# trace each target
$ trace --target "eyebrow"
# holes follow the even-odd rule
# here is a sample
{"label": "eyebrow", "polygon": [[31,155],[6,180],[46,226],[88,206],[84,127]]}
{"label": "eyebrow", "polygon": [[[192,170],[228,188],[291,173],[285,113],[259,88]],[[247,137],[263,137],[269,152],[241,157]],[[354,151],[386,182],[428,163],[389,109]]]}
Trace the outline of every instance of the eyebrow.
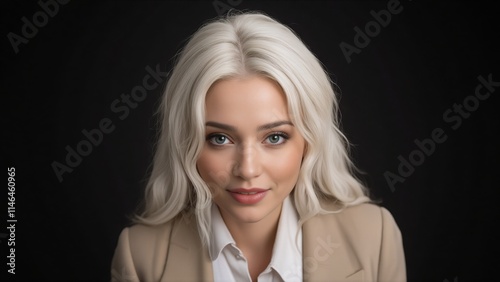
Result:
{"label": "eyebrow", "polygon": [[[284,120],[282,121],[278,121],[266,124],[259,126],[257,130],[260,131],[271,129],[282,125],[286,125],[295,126],[289,121]],[[207,121],[205,125],[222,129],[235,132],[236,130],[237,132],[236,127],[229,125],[221,123],[211,121]]]}

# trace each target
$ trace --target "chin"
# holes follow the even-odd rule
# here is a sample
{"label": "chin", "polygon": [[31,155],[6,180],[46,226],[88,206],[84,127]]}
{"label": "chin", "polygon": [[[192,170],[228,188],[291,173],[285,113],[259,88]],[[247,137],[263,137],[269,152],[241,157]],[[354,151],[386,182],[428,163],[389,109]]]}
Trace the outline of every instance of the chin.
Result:
{"label": "chin", "polygon": [[268,213],[265,213],[262,209],[262,207],[252,206],[253,207],[245,206],[240,206],[236,207],[232,207],[226,210],[234,220],[237,220],[238,222],[245,223],[256,223],[260,221],[264,218],[265,218]]}
{"label": "chin", "polygon": [[223,209],[220,214],[225,213],[225,215],[230,217],[232,221],[240,223],[257,223],[264,220],[274,218],[275,214],[275,210],[280,208],[280,205],[275,206],[265,202],[261,202],[261,204],[253,205],[228,204],[225,201],[225,204],[219,205],[219,210]]}

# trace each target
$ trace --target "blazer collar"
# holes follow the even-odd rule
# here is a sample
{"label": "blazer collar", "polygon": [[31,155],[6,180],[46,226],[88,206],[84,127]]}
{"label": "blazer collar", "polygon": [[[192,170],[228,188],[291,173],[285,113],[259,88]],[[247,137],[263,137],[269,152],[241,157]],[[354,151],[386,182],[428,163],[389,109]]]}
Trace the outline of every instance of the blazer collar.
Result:
{"label": "blazer collar", "polygon": [[350,241],[342,231],[342,227],[338,223],[333,216],[323,216],[319,215],[312,218],[305,222],[303,226],[303,281],[363,281],[363,270],[359,261],[356,256]]}
{"label": "blazer collar", "polygon": [[191,215],[186,215],[177,220],[175,225],[172,229],[170,244],[168,249],[167,260],[164,273],[161,281],[213,281],[213,272],[211,262],[207,248],[203,247],[199,235],[195,218]]}
{"label": "blazer collar", "polygon": [[[326,216],[318,215],[306,221],[302,226],[303,236],[303,281],[363,281],[363,270],[359,261],[355,255],[354,249],[335,216]],[[196,221],[193,215],[181,217],[172,229],[170,244],[168,249],[167,260],[164,273],[161,281],[213,281],[213,273],[211,260],[207,248],[203,247],[198,233]],[[191,264],[187,268],[186,264]]]}

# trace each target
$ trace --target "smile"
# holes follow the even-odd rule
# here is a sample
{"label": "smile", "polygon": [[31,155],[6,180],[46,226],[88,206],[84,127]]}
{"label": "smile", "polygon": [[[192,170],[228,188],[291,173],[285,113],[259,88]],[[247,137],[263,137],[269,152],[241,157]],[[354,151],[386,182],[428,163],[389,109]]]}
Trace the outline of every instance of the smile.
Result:
{"label": "smile", "polygon": [[263,200],[269,190],[267,189],[263,189],[257,188],[247,189],[240,188],[236,189],[228,190],[228,191],[233,198],[235,200],[241,204],[248,205],[253,205],[258,203],[262,200]]}

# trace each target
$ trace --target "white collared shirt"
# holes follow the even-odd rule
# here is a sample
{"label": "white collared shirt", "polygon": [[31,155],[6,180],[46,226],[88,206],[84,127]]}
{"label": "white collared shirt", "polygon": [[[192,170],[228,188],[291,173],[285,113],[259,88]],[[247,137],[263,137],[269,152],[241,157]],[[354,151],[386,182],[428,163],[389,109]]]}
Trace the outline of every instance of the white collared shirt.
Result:
{"label": "white collared shirt", "polygon": [[[270,263],[266,268],[258,277],[258,282],[277,282],[302,281],[302,231],[299,227],[298,222],[298,215],[291,201],[290,197],[287,197],[283,204]],[[246,258],[238,247],[223,220],[215,203],[211,207],[212,219],[211,229],[216,231],[211,238],[210,250],[209,250],[213,268],[214,281],[246,281],[251,282],[251,279]]]}

